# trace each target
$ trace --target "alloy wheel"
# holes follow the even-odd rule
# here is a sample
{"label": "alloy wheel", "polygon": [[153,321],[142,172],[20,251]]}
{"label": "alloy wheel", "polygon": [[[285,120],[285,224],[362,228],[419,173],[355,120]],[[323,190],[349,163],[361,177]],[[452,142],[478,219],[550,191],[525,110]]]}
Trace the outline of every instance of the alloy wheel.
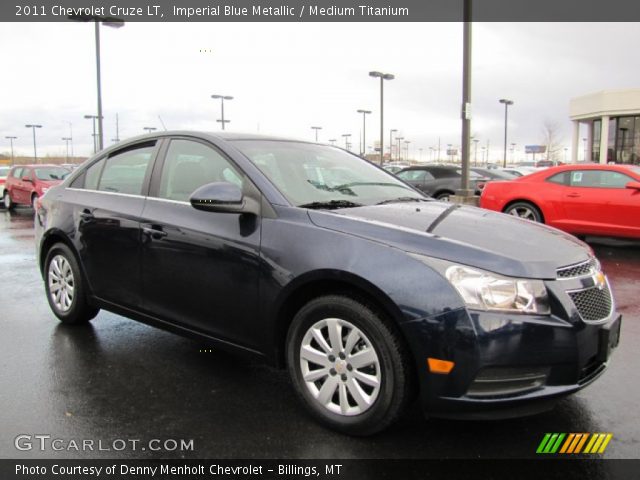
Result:
{"label": "alloy wheel", "polygon": [[351,416],[362,414],[374,404],[379,394],[382,380],[380,361],[377,352],[364,332],[348,321],[335,318],[327,318],[317,322],[308,329],[303,338],[300,347],[300,364],[302,376],[307,389],[318,403],[331,412],[342,415]]}
{"label": "alloy wheel", "polygon": [[68,311],[71,307],[73,303],[75,292],[75,284],[73,272],[69,262],[63,255],[56,255],[49,264],[48,273],[48,285],[51,299],[56,309],[63,313]]}

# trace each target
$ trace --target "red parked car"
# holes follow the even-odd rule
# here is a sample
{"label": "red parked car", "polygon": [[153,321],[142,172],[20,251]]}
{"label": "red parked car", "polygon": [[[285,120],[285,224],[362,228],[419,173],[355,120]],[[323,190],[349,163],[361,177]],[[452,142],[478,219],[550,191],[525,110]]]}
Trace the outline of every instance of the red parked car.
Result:
{"label": "red parked car", "polygon": [[48,189],[60,183],[71,171],[57,165],[19,165],[12,168],[7,176],[3,196],[3,203],[5,208],[9,210],[13,209],[15,205],[20,204],[35,206],[38,198],[44,195]]}
{"label": "red parked car", "polygon": [[481,207],[544,223],[576,235],[595,235],[640,238],[640,166],[626,165],[591,165],[568,165],[553,167],[510,181],[490,182],[485,186],[480,199]]}

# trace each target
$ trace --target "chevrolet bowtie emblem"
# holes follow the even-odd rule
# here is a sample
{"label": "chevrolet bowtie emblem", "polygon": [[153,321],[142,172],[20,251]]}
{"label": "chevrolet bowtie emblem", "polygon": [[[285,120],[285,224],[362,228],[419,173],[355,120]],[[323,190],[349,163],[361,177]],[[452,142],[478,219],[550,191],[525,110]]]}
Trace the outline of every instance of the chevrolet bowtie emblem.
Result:
{"label": "chevrolet bowtie emblem", "polygon": [[606,279],[605,275],[601,272],[597,272],[597,273],[593,275],[593,277],[594,285],[600,290],[604,289],[606,285]]}

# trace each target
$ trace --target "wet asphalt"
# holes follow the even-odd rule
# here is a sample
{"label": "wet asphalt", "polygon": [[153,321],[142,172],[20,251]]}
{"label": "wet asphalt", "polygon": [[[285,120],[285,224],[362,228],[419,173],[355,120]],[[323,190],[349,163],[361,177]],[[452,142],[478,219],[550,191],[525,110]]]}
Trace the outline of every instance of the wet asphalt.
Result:
{"label": "wet asphalt", "polygon": [[[531,417],[505,421],[482,422],[424,419],[416,405],[392,428],[371,438],[354,438],[334,433],[313,422],[296,399],[285,372],[225,353],[205,351],[200,343],[167,333],[104,311],[89,325],[78,327],[61,326],[49,309],[34,254],[33,210],[20,207],[13,212],[0,211],[0,458],[412,458],[534,458],[536,447],[546,432],[613,432],[613,439],[604,454],[605,458],[639,458],[640,447],[640,362],[640,243],[588,238],[610,279],[623,320],[621,341],[607,372],[593,385],[560,402],[553,411]],[[193,440],[193,451],[113,450],[117,439],[142,441],[137,446],[148,445],[148,440]],[[35,441],[32,450],[19,451],[13,446],[16,436],[46,434],[66,441],[64,451],[40,451]],[[102,442],[103,451],[68,451],[69,440]]]}

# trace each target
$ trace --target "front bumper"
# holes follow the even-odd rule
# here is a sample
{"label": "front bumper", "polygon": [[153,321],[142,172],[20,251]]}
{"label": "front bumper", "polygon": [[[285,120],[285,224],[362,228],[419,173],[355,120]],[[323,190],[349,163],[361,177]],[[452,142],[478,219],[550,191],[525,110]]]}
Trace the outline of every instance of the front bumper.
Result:
{"label": "front bumper", "polygon": [[[417,362],[422,407],[426,415],[454,418],[498,419],[530,415],[550,409],[558,399],[584,388],[600,376],[607,367],[612,349],[617,345],[621,316],[613,311],[608,321],[595,324],[585,323],[569,309],[567,317],[516,315],[491,312],[470,311],[463,308],[442,313],[433,317],[410,321],[402,325]],[[447,375],[431,373],[426,366],[428,356],[455,362],[453,370]]]}

